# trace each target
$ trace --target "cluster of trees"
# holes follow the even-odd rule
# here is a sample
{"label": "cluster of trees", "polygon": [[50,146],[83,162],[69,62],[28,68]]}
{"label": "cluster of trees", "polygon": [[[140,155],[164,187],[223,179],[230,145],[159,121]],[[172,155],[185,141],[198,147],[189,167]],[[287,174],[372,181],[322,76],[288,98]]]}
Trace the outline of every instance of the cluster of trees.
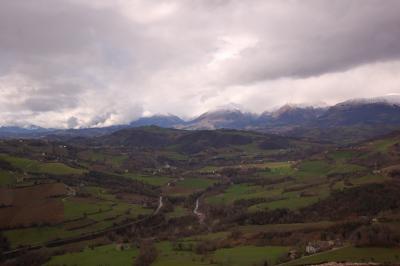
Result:
{"label": "cluster of trees", "polygon": [[400,169],[395,169],[391,170],[388,174],[393,178],[397,178],[400,179]]}
{"label": "cluster of trees", "polygon": [[301,222],[304,220],[298,213],[291,211],[287,209],[273,209],[275,210],[261,211],[242,215],[237,221],[240,224],[252,224],[256,225],[269,224],[275,224],[294,223]]}
{"label": "cluster of trees", "polygon": [[386,153],[378,152],[373,152],[375,153],[366,154],[365,156],[355,157],[354,157],[348,161],[349,163],[361,165],[365,166],[371,169],[373,169],[378,168],[378,169],[395,164],[397,163],[395,162],[399,159]]}
{"label": "cluster of trees", "polygon": [[8,171],[15,171],[17,170],[12,164],[7,161],[0,158],[0,169]]}
{"label": "cluster of trees", "polygon": [[199,241],[195,246],[194,251],[198,254],[199,254],[203,255],[216,250],[218,247],[218,245],[216,241],[209,240],[205,240],[203,241]]}
{"label": "cluster of trees", "polygon": [[253,142],[253,137],[244,135],[239,132],[231,131],[227,130],[211,131],[204,130],[202,131],[198,131],[190,132],[176,139],[175,144],[177,144],[178,150],[183,153],[189,154],[193,154],[210,149],[215,149],[227,147],[233,145],[242,145],[249,144]]}
{"label": "cluster of trees", "polygon": [[366,225],[362,226],[355,231],[352,235],[350,239],[354,242],[355,245],[360,246],[380,246],[389,247],[398,246],[400,243],[400,235],[392,230],[388,227],[384,225],[376,224]]}
{"label": "cluster of trees", "polygon": [[382,211],[396,209],[400,209],[400,184],[393,182],[382,184],[371,184],[340,191],[333,192],[330,197],[304,209],[301,212],[302,216],[307,220],[335,219],[334,220],[346,218],[352,216],[373,216]]}
{"label": "cluster of trees", "polygon": [[265,137],[267,138],[258,145],[261,149],[269,150],[282,149],[286,149],[292,146],[289,139],[287,138],[275,136],[273,138]]}
{"label": "cluster of trees", "polygon": [[364,218],[351,218],[353,219],[348,219],[339,223],[337,223],[334,225],[324,230],[320,233],[320,239],[326,241],[324,240],[346,239],[350,238],[354,231],[358,229],[359,227],[364,226],[369,224],[369,220]]}

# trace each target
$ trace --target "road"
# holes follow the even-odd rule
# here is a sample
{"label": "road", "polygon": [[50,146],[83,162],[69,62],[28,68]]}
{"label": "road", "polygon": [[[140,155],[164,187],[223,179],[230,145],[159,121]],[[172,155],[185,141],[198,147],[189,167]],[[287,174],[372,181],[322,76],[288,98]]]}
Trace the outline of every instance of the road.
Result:
{"label": "road", "polygon": [[154,215],[158,214],[159,210],[163,207],[163,198],[161,195],[159,198],[159,203],[157,208],[154,213]]}
{"label": "road", "polygon": [[197,199],[196,202],[195,207],[193,211],[193,212],[198,218],[200,223],[203,224],[205,219],[206,218],[204,213],[200,212],[199,212],[198,208],[199,210],[199,199]]}

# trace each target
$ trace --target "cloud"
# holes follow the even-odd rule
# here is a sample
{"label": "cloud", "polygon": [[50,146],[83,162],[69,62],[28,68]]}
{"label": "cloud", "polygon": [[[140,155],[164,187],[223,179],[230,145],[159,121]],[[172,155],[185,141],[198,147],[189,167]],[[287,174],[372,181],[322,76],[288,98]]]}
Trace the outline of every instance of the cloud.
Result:
{"label": "cloud", "polygon": [[365,64],[395,60],[400,59],[400,50],[398,44],[400,40],[400,18],[397,11],[400,7],[400,1],[306,1],[262,1],[247,9],[245,4],[240,5],[236,2],[230,2],[233,13],[239,13],[231,23],[235,24],[234,29],[245,28],[247,33],[257,39],[257,43],[242,50],[239,55],[225,62],[221,66],[223,78],[218,80],[224,84],[249,83],[288,77],[301,78],[321,75],[327,73],[344,71]]}
{"label": "cloud", "polygon": [[333,103],[347,98],[375,96],[391,93],[399,93],[400,27],[400,1],[354,0],[317,1],[261,0],[240,1],[236,0],[161,0],[155,1],[133,0],[93,0],[89,1],[67,0],[39,0],[35,1],[3,0],[0,4],[0,94],[0,124],[34,124],[50,127],[75,127],[102,126],[129,122],[145,113],[172,113],[187,117],[233,102],[258,112],[286,102],[323,102]]}

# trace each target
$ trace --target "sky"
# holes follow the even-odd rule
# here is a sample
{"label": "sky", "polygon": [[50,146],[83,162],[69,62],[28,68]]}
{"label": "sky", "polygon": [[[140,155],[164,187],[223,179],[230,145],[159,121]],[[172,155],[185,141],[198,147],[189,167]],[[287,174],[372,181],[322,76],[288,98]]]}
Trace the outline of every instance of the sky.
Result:
{"label": "sky", "polygon": [[0,0],[0,125],[33,125],[63,128],[96,127],[127,123],[140,117],[156,114],[173,114],[188,118],[224,106],[240,106],[243,110],[258,113],[289,103],[296,104],[331,105],[348,99],[400,94],[400,1],[394,0],[216,0],[85,0]]}

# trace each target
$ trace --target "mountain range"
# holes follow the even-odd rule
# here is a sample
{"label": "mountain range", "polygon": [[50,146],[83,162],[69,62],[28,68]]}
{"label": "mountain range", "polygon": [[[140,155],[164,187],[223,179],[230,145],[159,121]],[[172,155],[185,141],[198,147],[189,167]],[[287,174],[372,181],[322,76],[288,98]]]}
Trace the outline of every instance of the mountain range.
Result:
{"label": "mountain range", "polygon": [[[108,134],[122,129],[146,126],[153,126],[191,130],[211,130],[224,128],[229,129],[240,129],[282,134],[297,137],[307,137],[318,136],[323,139],[320,135],[325,135],[329,132],[338,137],[340,132],[347,132],[351,135],[352,128],[363,129],[365,134],[360,140],[390,131],[400,127],[400,96],[374,98],[345,101],[329,107],[318,107],[287,104],[274,111],[257,114],[242,111],[237,108],[225,108],[207,112],[193,119],[186,121],[175,115],[158,115],[140,118],[127,125],[118,125],[110,127],[98,128],[66,129],[68,130],[44,128],[32,126],[28,127],[0,127],[0,138],[15,138],[53,136],[64,136],[75,137],[79,136],[88,137]],[[325,139],[332,140],[332,136]]]}
{"label": "mountain range", "polygon": [[327,107],[320,107],[296,105],[287,104],[274,111],[270,112],[266,111],[259,115],[254,113],[244,112],[237,108],[215,110],[207,112],[189,121],[185,121],[176,116],[170,115],[158,115],[150,117],[142,118],[129,124],[132,126],[138,126],[155,125],[161,127],[195,130],[202,129],[209,129],[209,130],[221,128],[238,129],[260,129],[285,126],[307,126],[326,127],[339,126],[362,125],[388,124],[395,125],[400,124],[400,97],[397,96],[366,99],[352,100],[339,103],[333,106]]}

